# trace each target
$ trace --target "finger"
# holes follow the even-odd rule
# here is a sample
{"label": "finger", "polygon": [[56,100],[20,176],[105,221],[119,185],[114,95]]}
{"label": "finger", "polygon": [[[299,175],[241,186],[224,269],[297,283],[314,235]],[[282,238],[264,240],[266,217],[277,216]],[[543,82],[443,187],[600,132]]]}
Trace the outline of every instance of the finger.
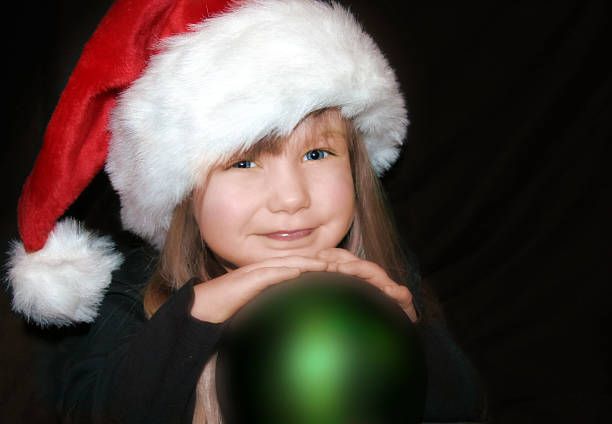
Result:
{"label": "finger", "polygon": [[328,248],[322,250],[318,252],[317,257],[318,258],[325,260],[329,262],[348,262],[357,260],[361,259],[349,251],[345,249],[337,248]]}
{"label": "finger", "polygon": [[405,306],[407,307],[412,305],[412,295],[410,291],[407,287],[395,284],[396,285],[389,285],[385,286],[383,290],[387,295],[397,301],[401,306]]}
{"label": "finger", "polygon": [[396,285],[388,285],[384,287],[384,292],[390,297],[395,300],[402,309],[414,323],[418,318],[415,307],[414,307],[412,295],[410,291],[407,287],[395,284]]}
{"label": "finger", "polygon": [[236,280],[231,287],[241,293],[243,299],[249,300],[268,286],[274,285],[297,277],[304,272],[319,271],[325,271],[328,265],[323,261],[310,258],[300,257],[288,257],[286,258],[279,258],[279,261],[273,260],[268,261],[266,266],[262,266],[242,273],[242,275],[236,275]]}
{"label": "finger", "polygon": [[375,263],[362,260],[337,264],[337,272],[340,272],[358,277],[380,289],[395,301],[396,301],[413,323],[418,319],[412,300],[412,295],[408,287],[402,286],[391,280],[383,269]]}
{"label": "finger", "polygon": [[240,268],[241,272],[251,272],[257,269],[264,268],[284,267],[293,268],[299,268],[301,272],[314,271],[325,271],[329,262],[322,259],[300,256],[286,256],[284,257],[278,257],[272,258],[253,264]]}
{"label": "finger", "polygon": [[247,273],[232,272],[197,286],[196,287],[196,296],[192,310],[192,315],[201,320],[215,323],[224,322],[254,297],[267,287],[276,284],[295,278],[301,274],[301,269],[289,267],[263,267]]}
{"label": "finger", "polygon": [[246,300],[249,300],[264,289],[269,286],[281,283],[288,280],[298,277],[303,271],[297,267],[283,267],[275,266],[273,267],[267,267],[259,268],[249,272],[245,277],[237,280],[234,286],[239,292],[243,293]]}
{"label": "finger", "polygon": [[384,270],[376,264],[372,262],[360,260],[342,263],[338,263],[335,271],[339,272],[357,277],[362,279],[377,287],[382,290],[387,285],[395,285],[396,283],[390,279]]}

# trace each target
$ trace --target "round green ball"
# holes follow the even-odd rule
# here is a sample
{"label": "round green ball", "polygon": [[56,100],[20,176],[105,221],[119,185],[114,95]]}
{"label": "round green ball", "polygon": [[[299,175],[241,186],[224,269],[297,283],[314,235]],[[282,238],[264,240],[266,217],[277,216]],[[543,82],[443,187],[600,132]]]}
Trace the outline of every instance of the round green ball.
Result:
{"label": "round green ball", "polygon": [[421,423],[423,415],[426,387],[425,361],[419,338],[412,323],[397,304],[377,288],[359,279],[336,273],[307,273],[296,279],[271,287],[263,292],[238,312],[228,325],[220,344],[216,375],[218,400],[226,423],[307,424],[396,424]]}

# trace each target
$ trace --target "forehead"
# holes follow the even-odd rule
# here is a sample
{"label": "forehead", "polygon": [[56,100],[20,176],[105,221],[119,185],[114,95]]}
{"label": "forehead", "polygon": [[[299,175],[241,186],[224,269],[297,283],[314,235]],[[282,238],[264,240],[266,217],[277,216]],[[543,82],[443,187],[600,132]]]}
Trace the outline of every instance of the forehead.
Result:
{"label": "forehead", "polygon": [[346,145],[347,139],[347,120],[341,116],[339,112],[335,109],[326,109],[326,110],[315,112],[308,115],[303,119],[289,135],[284,137],[272,135],[263,138],[249,148],[238,151],[230,157],[229,161],[239,158],[249,157],[254,158],[263,155],[279,155],[292,149],[314,148],[326,146],[330,147],[341,148]]}

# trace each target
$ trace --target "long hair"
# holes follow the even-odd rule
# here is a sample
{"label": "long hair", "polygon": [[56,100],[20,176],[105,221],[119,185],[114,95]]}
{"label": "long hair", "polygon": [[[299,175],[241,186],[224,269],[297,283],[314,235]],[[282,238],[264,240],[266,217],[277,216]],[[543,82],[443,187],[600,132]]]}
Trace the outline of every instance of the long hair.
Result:
{"label": "long hair", "polygon": [[[407,262],[402,252],[379,180],[371,166],[368,154],[358,132],[350,120],[342,118],[346,136],[355,193],[355,215],[351,228],[338,246],[346,249],[362,259],[374,262],[383,268],[392,280],[416,289],[419,283],[417,274]],[[192,196],[189,197],[176,207],[157,268],[149,282],[144,295],[144,308],[149,317],[179,288],[188,280],[195,277],[204,282],[222,275],[225,271],[202,239],[193,211]],[[196,410],[193,422],[216,424],[221,422],[214,391],[214,375],[215,355],[207,363],[199,383]],[[262,153],[279,154],[283,148],[284,138],[272,135],[264,138],[249,149],[239,152],[239,156],[256,157]],[[318,118],[312,121],[315,126],[339,113],[338,109],[330,108],[314,112],[303,119]]]}

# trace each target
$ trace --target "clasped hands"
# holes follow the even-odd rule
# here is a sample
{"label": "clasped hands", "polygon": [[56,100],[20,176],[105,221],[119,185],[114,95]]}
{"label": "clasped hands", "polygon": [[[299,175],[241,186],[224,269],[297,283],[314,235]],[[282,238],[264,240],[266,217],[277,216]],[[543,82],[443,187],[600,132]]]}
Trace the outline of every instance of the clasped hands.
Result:
{"label": "clasped hands", "polygon": [[414,307],[412,294],[408,288],[393,281],[379,265],[359,258],[347,250],[339,248],[329,248],[320,251],[315,257],[292,256],[276,257],[228,271],[224,275],[195,286],[195,298],[190,314],[199,320],[215,323],[224,322],[266,287],[296,278],[303,273],[317,271],[337,272],[357,277],[373,285],[381,290],[388,296],[396,301],[412,322],[416,322],[417,314]]}

